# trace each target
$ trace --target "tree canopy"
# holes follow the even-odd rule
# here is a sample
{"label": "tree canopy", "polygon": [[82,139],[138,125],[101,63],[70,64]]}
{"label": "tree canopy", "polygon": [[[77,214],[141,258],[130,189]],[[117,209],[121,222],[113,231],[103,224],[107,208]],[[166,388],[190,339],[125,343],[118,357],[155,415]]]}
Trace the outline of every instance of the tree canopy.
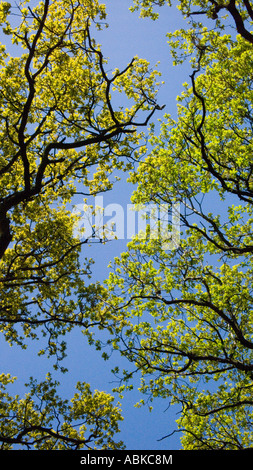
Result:
{"label": "tree canopy", "polygon": [[[59,367],[60,360],[65,356],[66,344],[62,337],[76,325],[88,328],[92,322],[89,317],[99,286],[89,283],[92,260],[80,258],[81,247],[88,242],[87,237],[81,240],[73,235],[77,216],[71,210],[70,203],[75,195],[97,194],[112,188],[115,170],[128,171],[135,159],[135,151],[142,139],[141,128],[146,126],[156,109],[157,72],[150,70],[148,62],[136,57],[122,69],[108,73],[102,50],[93,37],[96,30],[106,26],[105,7],[96,1],[72,1],[46,0],[41,2],[21,1],[14,6],[7,2],[0,2],[0,21],[7,45],[1,44],[0,139],[0,270],[1,296],[0,303],[1,333],[9,343],[26,347],[26,339],[41,339],[41,352],[55,357],[55,366]],[[42,424],[44,413],[36,419],[37,412],[30,399],[20,403],[23,410],[28,402],[31,417],[24,429],[19,427],[19,421],[23,422],[21,411],[17,411],[17,426],[9,429],[9,399],[4,394],[2,400],[7,400],[5,419],[1,428],[1,443],[25,444],[27,434],[32,433],[32,441],[41,447],[54,446],[58,438],[51,434],[45,437],[45,430],[53,415],[52,408],[47,422]],[[117,414],[110,406],[110,399],[98,393],[92,400],[85,386],[81,394],[88,397],[91,404],[97,403],[99,413],[87,422],[98,421],[98,430],[91,433],[94,442],[100,442],[102,448],[106,441],[100,441],[101,429],[106,429]],[[106,423],[100,418],[99,401],[103,410],[105,401],[108,415]],[[128,107],[114,106],[115,98],[119,94]],[[75,419],[77,411],[72,408],[68,413]],[[37,432],[43,433],[41,440],[34,437]],[[72,447],[71,438],[63,440]],[[79,445],[86,444],[83,436]],[[64,403],[63,417],[67,409]],[[3,376],[3,386],[7,379]]]}
{"label": "tree canopy", "polygon": [[[0,128],[0,273],[1,290],[0,305],[1,333],[9,343],[25,348],[27,339],[39,339],[41,346],[40,353],[55,357],[55,368],[65,369],[60,362],[67,355],[66,342],[61,338],[75,327],[81,327],[91,343],[101,350],[100,330],[107,331],[107,348],[119,351],[129,362],[129,370],[114,370],[122,379],[117,392],[136,385],[136,371],[141,375],[140,389],[144,396],[140,403],[151,402],[158,397],[181,408],[176,430],[182,434],[182,448],[186,450],[215,449],[238,450],[252,447],[252,349],[252,220],[253,171],[252,154],[252,32],[253,10],[249,2],[180,1],[179,8],[186,19],[186,28],[175,32],[168,31],[168,40],[175,65],[189,60],[193,70],[178,101],[178,116],[163,115],[158,133],[154,120],[162,107],[156,101],[159,72],[151,69],[147,61],[136,57],[123,69],[108,73],[102,49],[93,38],[97,30],[106,26],[106,10],[95,0],[44,0],[40,2],[20,1],[14,8],[9,2],[0,2],[0,19],[3,31],[13,46],[1,45]],[[28,385],[30,392],[23,398],[10,396],[5,388],[15,379],[2,373],[0,442],[4,450],[20,447],[34,449],[124,448],[124,443],[113,440],[122,418],[119,404],[113,406],[113,396],[99,391],[92,392],[88,384],[79,382],[71,403],[60,397],[57,391],[58,384],[49,373],[41,384],[32,379]],[[173,206],[180,207],[181,239],[172,249],[165,249],[164,236],[170,239],[173,227],[170,222],[164,235],[159,238],[152,237],[149,224],[145,236],[135,236],[124,253],[112,262],[109,278],[103,284],[90,282],[92,260],[81,255],[81,248],[91,240],[76,237],[74,230],[77,217],[68,207],[75,196],[95,195],[111,189],[117,170],[130,172],[130,181],[137,186],[131,199],[134,204],[167,206],[172,214]],[[173,6],[170,1],[134,0],[131,9],[156,20],[165,5]],[[120,97],[126,106],[115,106],[115,97]]]}
{"label": "tree canopy", "polygon": [[[132,199],[137,204],[155,203],[158,207],[166,202],[171,209],[174,202],[180,203],[181,237],[179,246],[169,252],[163,249],[163,241],[152,238],[148,227],[145,241],[138,236],[128,245],[128,250],[115,260],[108,281],[108,297],[101,304],[101,311],[113,331],[114,337],[109,343],[120,350],[132,365],[121,375],[127,385],[135,382],[136,371],[141,373],[140,388],[145,396],[141,403],[151,402],[157,397],[166,399],[168,403],[178,405],[181,411],[177,431],[183,434],[182,445],[184,450],[236,450],[252,448],[252,332],[252,207],[253,185],[252,139],[252,40],[250,30],[242,29],[241,22],[249,25],[252,18],[251,6],[244,2],[225,5],[214,2],[194,2],[199,14],[211,17],[211,12],[226,9],[236,23],[223,27],[228,18],[217,19],[214,28],[192,20],[196,14],[191,3],[181,2],[180,7],[190,19],[189,28],[168,35],[175,63],[191,60],[192,72],[190,79],[178,101],[178,115],[176,121],[168,114],[164,116],[159,135],[151,128],[146,154],[136,171],[132,172],[131,179],[137,186]],[[134,2],[143,7],[142,14],[158,17],[151,6],[167,2]]]}

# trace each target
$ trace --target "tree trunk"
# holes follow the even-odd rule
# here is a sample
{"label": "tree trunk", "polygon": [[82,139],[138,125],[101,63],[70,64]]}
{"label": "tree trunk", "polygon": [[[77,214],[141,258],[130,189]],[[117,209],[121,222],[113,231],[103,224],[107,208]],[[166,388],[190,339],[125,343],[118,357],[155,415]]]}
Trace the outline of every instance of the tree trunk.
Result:
{"label": "tree trunk", "polygon": [[0,215],[0,259],[2,258],[12,238],[10,230],[10,220],[5,216],[7,215]]}

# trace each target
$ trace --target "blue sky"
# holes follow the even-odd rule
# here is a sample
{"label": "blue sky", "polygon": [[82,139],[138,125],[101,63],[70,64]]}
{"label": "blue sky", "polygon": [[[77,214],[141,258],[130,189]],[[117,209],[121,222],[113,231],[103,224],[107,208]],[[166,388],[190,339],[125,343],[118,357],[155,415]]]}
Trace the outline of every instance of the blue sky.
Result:
{"label": "blue sky", "polygon": [[[124,68],[135,55],[149,60],[153,67],[160,60],[161,79],[166,82],[159,93],[159,104],[166,104],[165,112],[176,116],[176,96],[182,91],[182,83],[189,80],[190,67],[172,67],[172,61],[167,43],[166,33],[182,26],[182,20],[180,14],[175,7],[171,8],[165,7],[160,10],[160,19],[154,22],[149,19],[139,19],[138,13],[129,13],[130,0],[106,0],[109,28],[96,34],[95,39],[101,44],[104,55],[109,58],[108,68]],[[137,393],[129,393],[122,403],[124,421],[121,425],[122,432],[119,438],[125,441],[127,449],[162,450],[168,449],[172,450],[180,448],[178,436],[158,442],[157,439],[173,431],[174,427],[175,413],[173,409],[167,409],[168,403],[161,400],[153,403],[154,410],[151,414],[147,408],[135,409],[133,404],[142,397]],[[111,391],[113,377],[110,371],[118,362],[118,355],[113,356],[111,362],[105,363],[98,354],[88,346],[83,336],[78,330],[69,335],[68,357],[66,363],[70,370],[68,374],[63,376],[58,374],[57,378],[61,381],[63,393],[70,397],[74,392],[75,383],[80,380],[90,383],[92,388]],[[32,375],[42,381],[53,364],[45,358],[37,358],[35,352],[41,348],[36,342],[32,346],[32,350],[22,351],[15,346],[11,348],[0,337],[0,344],[2,371],[17,376],[19,380],[14,387],[16,393],[22,394],[24,390],[22,385]],[[94,279],[103,280],[107,275],[108,271],[107,267],[110,260],[121,252],[125,250],[126,240],[112,242],[106,245],[94,245],[84,254],[88,257],[93,257],[96,261],[93,274]],[[130,202],[131,190],[130,186],[123,182],[117,184],[113,191],[105,195],[105,203],[116,202],[123,206]],[[162,119],[162,113],[156,116]]]}

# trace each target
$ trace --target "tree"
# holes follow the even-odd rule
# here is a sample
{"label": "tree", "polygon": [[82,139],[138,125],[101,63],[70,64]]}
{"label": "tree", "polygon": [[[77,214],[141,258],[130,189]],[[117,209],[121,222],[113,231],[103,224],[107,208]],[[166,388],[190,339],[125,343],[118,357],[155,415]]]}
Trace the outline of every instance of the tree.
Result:
{"label": "tree", "polygon": [[[20,1],[13,6],[7,2],[0,2],[0,21],[7,45],[0,45],[1,64],[0,77],[0,274],[1,295],[0,302],[0,332],[10,344],[16,343],[26,348],[26,340],[40,339],[41,352],[55,357],[55,367],[59,367],[59,362],[66,354],[66,344],[61,337],[77,325],[85,329],[95,322],[88,317],[102,287],[89,282],[92,260],[79,258],[82,246],[87,245],[90,239],[74,237],[75,216],[71,212],[71,202],[75,195],[87,196],[112,189],[114,170],[128,171],[136,157],[136,150],[142,143],[143,134],[137,130],[146,126],[157,108],[156,102],[157,72],[150,70],[147,61],[135,57],[124,69],[109,73],[101,48],[95,41],[93,33],[104,26],[106,18],[105,7],[96,1],[82,0],[44,0],[40,2]],[[71,407],[58,400],[51,381],[47,386],[39,385],[41,401],[35,405],[31,399],[38,389],[33,385],[31,395],[20,401],[15,398],[11,406],[9,395],[2,394],[2,422],[0,440],[4,448],[14,444],[40,448],[77,447],[93,443],[101,448],[107,445],[117,446],[111,439],[121,415],[110,403],[112,398],[100,392],[92,396],[86,385],[79,385],[81,403],[88,402],[79,411],[76,400]],[[84,426],[78,433],[69,421],[82,420],[92,426],[91,437],[86,437]],[[130,106],[125,108],[114,105],[118,96]],[[51,431],[52,422],[56,423],[57,431]],[[3,385],[10,380],[3,377]],[[64,424],[59,424],[61,414]]]}
{"label": "tree", "polygon": [[70,403],[59,396],[56,391],[59,386],[58,382],[52,380],[50,373],[44,382],[38,384],[34,379],[28,385],[31,391],[21,400],[19,396],[11,397],[6,390],[6,386],[16,380],[8,375],[1,374],[1,421],[0,434],[1,450],[11,450],[16,447],[28,450],[62,450],[99,449],[111,449],[124,448],[122,441],[116,443],[113,438],[115,433],[119,432],[118,423],[122,418],[119,406],[112,406],[113,397],[103,392],[95,391],[93,395],[88,384],[79,382],[76,387],[77,391]]}
{"label": "tree", "polygon": [[[224,26],[224,20],[228,17],[233,19],[233,27],[235,27],[240,36],[251,43],[253,42],[253,36],[251,30],[251,22],[253,19],[253,10],[249,0],[244,0],[240,1],[232,0],[225,2],[213,0],[209,0],[189,2],[181,0],[178,6],[179,9],[185,17],[189,19],[189,22],[194,24],[196,26],[201,24],[195,23],[195,18],[199,16],[210,19],[215,20],[215,27],[219,27]],[[174,3],[169,0],[133,0],[133,4],[132,11],[141,10],[141,17],[149,16],[154,20],[158,18],[159,14],[157,11],[154,11],[154,7],[168,5],[170,6]],[[221,13],[225,13],[224,17]]]}
{"label": "tree", "polygon": [[[145,157],[136,171],[132,172],[131,179],[138,186],[132,197],[135,204],[167,204],[180,203],[181,240],[174,250],[165,251],[166,234],[162,231],[160,238],[152,236],[151,224],[147,226],[146,239],[137,236],[129,244],[128,250],[115,260],[112,271],[107,281],[108,292],[101,300],[98,311],[114,335],[107,342],[129,360],[131,367],[120,376],[130,387],[137,372],[141,374],[140,388],[149,402],[160,396],[181,409],[177,432],[183,433],[182,444],[184,449],[235,450],[252,448],[253,331],[252,326],[252,254],[253,250],[252,227],[253,166],[252,161],[252,36],[250,28],[253,17],[251,5],[247,1],[225,3],[208,1],[195,1],[194,5],[198,10],[192,10],[192,2],[181,2],[179,7],[190,19],[190,28],[169,34],[171,49],[176,63],[190,57],[192,68],[190,83],[178,99],[178,117],[175,121],[168,113],[161,124],[161,133],[157,137],[152,125]],[[157,16],[152,7],[170,2],[160,1],[135,1],[135,8],[142,6],[142,15]],[[230,26],[227,18],[217,18],[224,9],[235,22]],[[196,13],[208,18],[205,25],[195,21]],[[210,29],[209,17],[216,19]],[[167,233],[172,232],[170,223]]]}

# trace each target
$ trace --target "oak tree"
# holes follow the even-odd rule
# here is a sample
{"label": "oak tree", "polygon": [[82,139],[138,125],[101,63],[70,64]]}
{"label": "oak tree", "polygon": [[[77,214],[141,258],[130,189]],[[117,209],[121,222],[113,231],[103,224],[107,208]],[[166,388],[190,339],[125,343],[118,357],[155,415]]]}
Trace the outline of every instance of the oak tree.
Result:
{"label": "oak tree", "polygon": [[23,449],[28,450],[58,450],[103,449],[124,449],[123,441],[115,442],[114,434],[119,432],[118,422],[122,420],[121,411],[119,405],[113,406],[114,398],[107,393],[95,390],[93,394],[88,383],[77,382],[76,391],[71,401],[61,398],[57,392],[60,383],[53,380],[51,374],[47,375],[46,380],[40,383],[33,379],[26,385],[31,390],[21,399],[17,394],[14,398],[5,390],[16,379],[7,374],[1,374],[0,378],[1,384],[1,413],[0,436],[1,450]]}
{"label": "oak tree", "polygon": [[[161,206],[167,204],[170,210],[175,202],[180,205],[181,241],[170,250],[166,250],[166,233],[161,231],[159,237],[152,236],[151,224],[147,226],[146,237],[137,236],[129,243],[128,250],[115,260],[107,284],[108,291],[100,303],[99,315],[104,317],[113,334],[108,343],[130,361],[129,369],[120,374],[131,389],[137,373],[141,374],[140,388],[144,395],[142,402],[151,402],[157,397],[164,398],[168,404],[176,404],[180,411],[177,432],[182,433],[182,449],[236,450],[252,448],[253,388],[252,269],[253,240],[252,235],[253,210],[252,111],[252,5],[245,1],[218,2],[217,1],[179,1],[179,7],[191,22],[186,28],[168,35],[175,64],[189,59],[193,68],[190,78],[178,100],[178,115],[175,120],[167,113],[161,123],[160,135],[150,126],[150,141],[144,157],[137,170],[132,172],[131,179],[138,186],[131,200],[137,204]],[[142,7],[142,14],[157,18],[155,7],[171,3],[164,1],[137,1],[135,7]],[[205,24],[195,20],[196,14],[200,14]],[[167,228],[167,239],[171,234],[171,222]],[[163,226],[158,219],[158,228]]]}
{"label": "oak tree", "polygon": [[[100,286],[89,282],[92,262],[87,253],[85,259],[80,258],[81,247],[87,245],[88,238],[76,238],[74,229],[77,216],[70,211],[74,196],[83,197],[112,189],[115,170],[128,171],[136,157],[135,152],[142,139],[141,128],[146,126],[156,109],[157,72],[149,69],[148,61],[136,57],[122,70],[110,71],[101,48],[94,38],[96,30],[106,26],[105,6],[91,0],[44,0],[39,2],[23,0],[14,3],[0,1],[0,20],[4,42],[0,47],[0,316],[0,332],[10,344],[15,343],[24,348],[27,340],[39,339],[41,346],[40,352],[55,357],[55,367],[59,367],[60,361],[66,354],[66,344],[61,338],[76,325],[86,329],[94,322],[89,317]],[[86,384],[79,384],[79,398],[75,397],[72,406],[59,399],[51,380],[32,387],[30,394],[25,399],[13,398],[1,391],[1,422],[0,441],[3,449],[8,449],[16,445],[31,448],[70,448],[83,446],[116,447],[121,445],[114,442],[113,434],[117,431],[121,413],[111,403],[112,398],[101,392],[92,393]],[[3,388],[12,379],[3,375],[1,383]]]}

